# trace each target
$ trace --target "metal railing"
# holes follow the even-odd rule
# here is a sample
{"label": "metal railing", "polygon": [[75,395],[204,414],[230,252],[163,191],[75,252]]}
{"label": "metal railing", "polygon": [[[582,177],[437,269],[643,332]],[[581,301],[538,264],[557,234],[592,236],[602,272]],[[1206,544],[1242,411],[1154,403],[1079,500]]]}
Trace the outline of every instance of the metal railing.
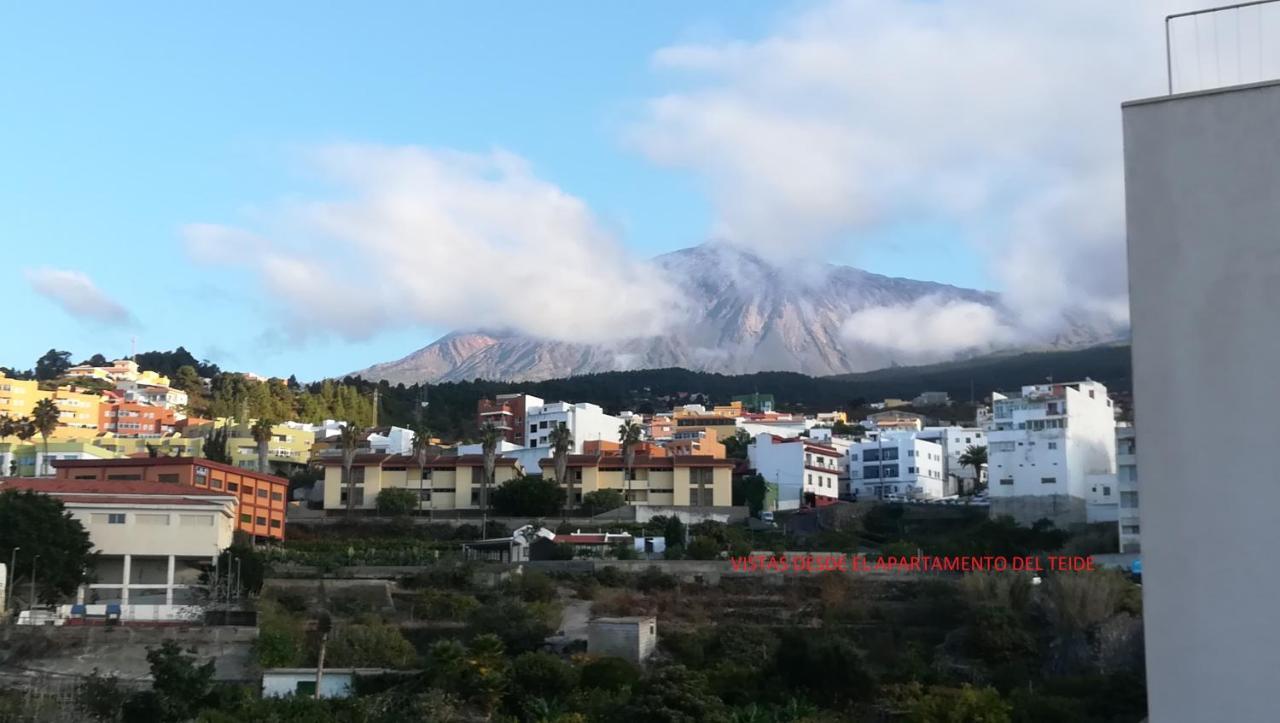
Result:
{"label": "metal railing", "polygon": [[1175,81],[1189,81],[1194,70],[1195,87],[1180,90],[1201,90],[1280,78],[1280,31],[1280,0],[1254,0],[1245,2],[1168,15],[1165,19],[1166,65],[1169,95],[1175,93]]}

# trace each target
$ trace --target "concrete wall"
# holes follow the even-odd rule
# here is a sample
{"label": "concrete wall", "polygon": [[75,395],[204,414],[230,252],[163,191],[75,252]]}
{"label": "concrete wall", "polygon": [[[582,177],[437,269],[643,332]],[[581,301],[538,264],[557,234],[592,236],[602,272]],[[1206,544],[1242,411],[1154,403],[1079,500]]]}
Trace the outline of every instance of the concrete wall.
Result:
{"label": "concrete wall", "polygon": [[1082,498],[1066,495],[1023,495],[1011,497],[990,497],[990,516],[994,518],[1002,516],[1010,516],[1021,525],[1029,526],[1041,519],[1048,519],[1061,529],[1073,524],[1086,522],[1088,517],[1086,501]]}
{"label": "concrete wall", "polygon": [[588,653],[592,655],[619,657],[636,664],[644,662],[656,649],[656,618],[649,618],[643,621],[624,621],[614,622],[602,620],[593,620],[588,623]]}
{"label": "concrete wall", "polygon": [[[1274,721],[1277,712],[1276,683],[1280,676],[1280,627],[1274,614],[1280,578],[1273,574],[1280,493],[1275,471],[1275,436],[1270,423],[1277,409],[1280,356],[1280,82],[1127,103],[1123,109],[1131,314],[1133,335],[1135,418],[1143,431],[1137,458],[1144,479],[1159,481],[1142,493],[1141,514],[1149,707],[1151,721]],[[1208,419],[1235,419],[1224,454],[1208,453],[1202,421]]]}

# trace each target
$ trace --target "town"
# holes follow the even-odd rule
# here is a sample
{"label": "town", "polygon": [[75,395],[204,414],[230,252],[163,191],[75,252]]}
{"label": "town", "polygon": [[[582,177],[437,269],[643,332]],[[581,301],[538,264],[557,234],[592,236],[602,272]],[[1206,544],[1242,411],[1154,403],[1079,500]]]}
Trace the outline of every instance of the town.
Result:
{"label": "town", "polygon": [[[191,363],[163,373],[129,358],[70,364],[67,353],[50,350],[29,373],[8,369],[1,380],[0,519],[35,515],[32,493],[71,515],[32,538],[28,522],[0,533],[8,549],[4,609],[18,630],[87,651],[103,644],[100,632],[122,627],[150,631],[106,671],[80,670],[121,690],[113,715],[143,715],[127,681],[146,672],[154,641],[177,639],[208,647],[210,631],[231,630],[207,676],[210,687],[253,678],[262,696],[306,694],[313,700],[360,700],[358,678],[399,680],[440,651],[410,635],[424,624],[434,631],[491,631],[512,654],[618,656],[639,667],[679,652],[668,647],[691,632],[689,613],[624,591],[673,586],[685,596],[726,595],[763,574],[778,607],[821,577],[859,578],[838,585],[940,585],[937,575],[992,576],[992,584],[1024,585],[1092,569],[1108,570],[1101,590],[1140,579],[1139,495],[1130,415],[1098,381],[1041,382],[965,403],[936,390],[826,411],[780,411],[789,403],[759,390],[715,400],[696,390],[679,393],[672,408],[644,413],[509,391],[476,400],[456,440],[430,432],[431,402],[411,404],[404,426],[384,422],[396,395],[429,399],[430,388],[405,391],[381,385],[320,393],[359,411],[360,420],[305,417],[308,389],[289,380],[219,370],[203,378]],[[249,414],[274,397],[293,405],[299,417],[279,420]],[[503,703],[477,700],[461,688],[449,699],[462,716]],[[65,671],[65,653],[22,662],[24,670]],[[179,352],[138,355],[163,367],[190,360]],[[88,694],[63,682],[47,694],[73,701]],[[737,614],[707,611],[716,626],[738,626]],[[1015,547],[981,542],[1021,528]],[[337,651],[352,646],[373,635],[380,649]],[[330,620],[319,634],[306,620]],[[1105,616],[1131,616],[1121,604]],[[541,605],[519,611],[520,598]]]}

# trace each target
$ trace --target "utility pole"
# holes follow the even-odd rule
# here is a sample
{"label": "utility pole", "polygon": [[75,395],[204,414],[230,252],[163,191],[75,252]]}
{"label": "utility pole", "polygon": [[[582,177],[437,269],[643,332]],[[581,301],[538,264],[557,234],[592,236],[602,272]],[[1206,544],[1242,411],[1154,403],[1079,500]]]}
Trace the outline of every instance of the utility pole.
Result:
{"label": "utility pole", "polygon": [[39,558],[38,553],[32,557],[32,570],[30,586],[31,594],[28,609],[33,610],[36,603],[36,574],[37,568],[36,564]]}
{"label": "utility pole", "polygon": [[380,387],[376,385],[373,391],[372,410],[372,424],[371,426],[376,428],[378,425],[378,417],[380,393]]}
{"label": "utility pole", "polygon": [[316,685],[314,696],[317,699],[321,698],[321,691],[328,633],[324,632],[321,637],[315,681]]}

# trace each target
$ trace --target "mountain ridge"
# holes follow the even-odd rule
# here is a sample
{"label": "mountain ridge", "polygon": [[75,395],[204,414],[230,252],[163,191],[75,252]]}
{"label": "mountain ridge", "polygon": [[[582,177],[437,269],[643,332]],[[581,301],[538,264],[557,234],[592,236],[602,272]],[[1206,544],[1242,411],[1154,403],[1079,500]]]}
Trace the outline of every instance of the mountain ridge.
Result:
{"label": "mountain ridge", "polygon": [[[860,311],[907,306],[929,299],[941,304],[966,302],[993,310],[1000,319],[1011,318],[997,293],[933,282],[887,276],[852,267],[822,262],[783,267],[721,241],[666,253],[653,259],[653,266],[686,295],[687,314],[668,334],[601,344],[588,344],[535,338],[507,331],[455,331],[400,359],[372,365],[352,375],[395,383],[458,381],[478,378],[505,381],[537,381],[599,372],[672,367],[732,374],[766,371],[792,371],[813,376],[863,372],[914,362],[892,348],[849,338],[844,329],[850,317]],[[1053,349],[1083,347],[1116,339],[1115,332],[1064,317],[1061,332],[1032,346]],[[969,358],[987,350],[976,348],[951,355],[951,359]]]}

